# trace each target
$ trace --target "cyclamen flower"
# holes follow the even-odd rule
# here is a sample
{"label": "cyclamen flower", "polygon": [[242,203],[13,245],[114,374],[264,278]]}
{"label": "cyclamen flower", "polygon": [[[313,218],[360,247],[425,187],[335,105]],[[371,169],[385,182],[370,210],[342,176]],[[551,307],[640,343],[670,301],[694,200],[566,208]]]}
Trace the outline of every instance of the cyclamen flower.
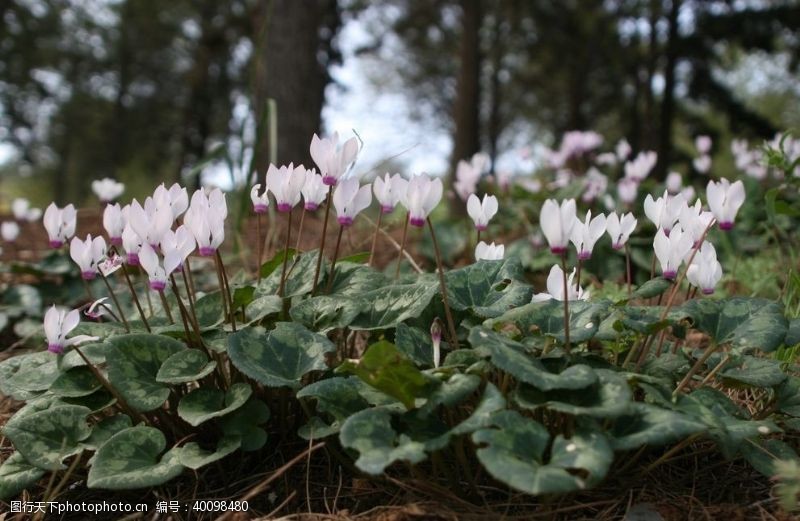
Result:
{"label": "cyclamen flower", "polygon": [[471,194],[467,201],[467,210],[468,214],[473,221],[477,230],[482,231],[486,230],[489,222],[498,211],[498,202],[497,197],[485,194],[482,201],[478,197],[476,194]]}
{"label": "cyclamen flower", "polygon": [[540,226],[549,244],[552,253],[558,255],[562,255],[566,253],[569,242],[576,220],[576,204],[574,199],[569,199],[564,201],[559,205],[557,201],[553,199],[547,199],[543,205],[540,215]]}
{"label": "cyclamen flower", "polygon": [[637,224],[637,220],[631,212],[623,214],[621,218],[615,212],[611,212],[606,219],[606,230],[611,238],[612,242],[612,249],[619,250],[624,247],[633,231],[635,230]]}
{"label": "cyclamen flower", "polygon": [[638,182],[632,179],[626,178],[621,178],[617,184],[617,195],[621,201],[627,204],[631,204],[636,200],[638,193]]}
{"label": "cyclamen flower", "polygon": [[381,206],[381,212],[385,214],[391,213],[406,193],[408,186],[408,181],[399,174],[391,175],[387,172],[383,178],[377,177],[373,183],[373,188],[375,197]]}
{"label": "cyclamen flower", "polygon": [[706,197],[708,201],[709,208],[718,222],[721,230],[727,231],[732,229],[734,224],[736,214],[745,201],[745,191],[744,186],[741,180],[731,183],[726,178],[721,178],[719,182],[709,181],[707,186]]}
{"label": "cyclamen flower", "polygon": [[623,161],[628,158],[632,151],[632,148],[626,139],[622,138],[617,144],[615,148],[616,155],[619,161]]}
{"label": "cyclamen flower", "polygon": [[259,192],[261,188],[261,184],[255,184],[252,188],[250,192],[250,196],[254,212],[258,214],[266,213],[269,205],[268,191],[266,189],[260,196],[258,192]]}
{"label": "cyclamen flower", "polygon": [[433,348],[433,364],[435,368],[438,368],[440,364],[440,349],[442,337],[442,326],[441,321],[437,317],[433,322],[430,329],[431,336]]}
{"label": "cyclamen flower", "polygon": [[105,207],[103,215],[103,226],[107,233],[111,244],[115,246],[122,246],[122,235],[127,221],[126,218],[127,211],[123,211],[119,204],[110,204]]}
{"label": "cyclamen flower", "polygon": [[10,221],[5,221],[0,226],[0,235],[4,241],[9,242],[14,242],[17,238],[20,232],[19,226],[16,222]]}
{"label": "cyclamen flower", "polygon": [[703,211],[699,198],[693,206],[685,205],[680,212],[679,219],[682,229],[692,237],[693,246],[697,246],[704,234],[707,228],[714,218],[713,214],[707,211]]}
{"label": "cyclamen flower", "polygon": [[656,227],[664,230],[666,235],[669,235],[673,226],[677,221],[680,215],[681,209],[687,205],[682,193],[672,197],[665,191],[662,197],[654,200],[652,195],[648,194],[645,199],[644,204],[644,210],[647,217]]}
{"label": "cyclamen flower", "polygon": [[[155,189],[152,198],[153,202],[160,208],[169,207],[171,211],[174,221],[188,209],[189,203],[188,193],[185,187],[181,187],[178,183],[174,183],[168,190],[163,183]],[[149,211],[146,205],[145,209]]]}
{"label": "cyclamen flower", "polygon": [[699,154],[705,155],[709,153],[711,149],[712,144],[712,140],[710,136],[706,135],[698,135],[695,139],[694,143],[697,150]]}
{"label": "cyclamen flower", "polygon": [[278,168],[273,165],[269,165],[266,177],[266,184],[269,191],[274,195],[277,205],[278,212],[289,212],[299,203],[302,189],[306,179],[306,169],[301,165],[294,167],[291,162],[289,165]]}
{"label": "cyclamen flower", "polygon": [[320,139],[315,133],[312,139],[310,147],[310,154],[320,171],[325,185],[332,186],[336,184],[354,162],[358,152],[358,142],[356,137],[351,138],[344,143],[341,148],[338,147],[339,135],[335,131],[330,138],[326,138]]}
{"label": "cyclamen flower", "polygon": [[584,185],[584,191],[582,197],[582,201],[586,203],[590,203],[606,192],[608,184],[608,177],[592,166],[587,173]]}
{"label": "cyclamen flower", "polygon": [[15,219],[19,221],[33,222],[39,219],[42,214],[42,210],[38,208],[34,208],[30,206],[30,202],[24,198],[17,198],[12,201],[11,208]]}
{"label": "cyclamen flower", "polygon": [[441,179],[438,178],[432,179],[425,173],[413,176],[410,180],[405,194],[401,201],[409,213],[409,223],[414,226],[419,227],[423,227],[429,215],[438,204],[442,198],[443,190]]}
{"label": "cyclamen flower", "polygon": [[324,183],[321,175],[317,174],[316,170],[312,168],[306,171],[305,178],[301,192],[304,203],[304,209],[307,211],[316,211],[321,203],[326,199],[329,190],[328,186]]}
{"label": "cyclamen flower", "polygon": [[[552,299],[560,301],[564,301],[563,270],[557,265],[553,265],[546,280],[547,293],[538,293],[533,295],[532,302],[540,302]],[[574,267],[567,280],[567,300],[571,301],[580,300],[587,300],[589,296],[589,292],[585,291],[581,288],[577,288],[573,280],[577,270]]]}
{"label": "cyclamen flower", "polygon": [[109,203],[113,201],[123,194],[125,188],[124,184],[116,181],[110,178],[102,178],[104,179],[92,181],[91,186],[93,191],[102,203]]}
{"label": "cyclamen flower", "polygon": [[43,224],[48,234],[49,240],[49,244],[51,248],[59,248],[75,234],[77,215],[77,211],[71,203],[63,208],[59,208],[52,202],[45,211],[43,219]]}
{"label": "cyclamen flower", "polygon": [[653,151],[645,151],[638,154],[635,159],[626,163],[624,167],[625,175],[626,178],[631,179],[638,183],[644,180],[649,175],[656,164],[657,160],[657,154]]}
{"label": "cyclamen flower", "polygon": [[122,244],[126,254],[126,263],[132,266],[137,266],[140,264],[138,255],[142,246],[142,240],[129,224],[126,224],[123,230],[122,237]]}
{"label": "cyclamen flower", "polygon": [[680,225],[676,225],[668,237],[663,228],[659,229],[654,238],[654,251],[656,256],[660,263],[663,277],[670,280],[674,279],[681,264],[686,256],[691,250],[693,246],[691,236],[683,231]]}
{"label": "cyclamen flower", "polygon": [[371,205],[372,197],[372,189],[370,185],[366,185],[359,187],[359,179],[352,178],[343,180],[339,183],[333,194],[332,200],[337,213],[337,220],[340,225],[344,227],[351,226],[356,215]]}
{"label": "cyclamen flower", "polygon": [[172,211],[168,200],[161,200],[157,202],[149,196],[145,201],[144,207],[135,199],[131,202],[128,212],[128,223],[135,232],[139,235],[143,242],[155,247],[160,243],[161,238],[165,232],[171,229],[174,219]]}
{"label": "cyclamen flower", "polygon": [[586,215],[584,223],[576,219],[570,236],[570,240],[576,248],[578,260],[586,260],[590,259],[593,248],[595,244],[606,231],[606,218],[604,214],[597,215],[593,220],[591,217],[591,211],[589,210]]}
{"label": "cyclamen flower", "polygon": [[704,241],[701,247],[697,252],[692,263],[687,270],[686,277],[690,284],[700,288],[703,294],[708,295],[713,294],[716,286],[723,274],[721,264],[718,262],[714,245],[707,241]]}
{"label": "cyclamen flower", "polygon": [[44,318],[43,325],[45,334],[48,344],[48,351],[57,354],[62,354],[66,347],[86,342],[100,340],[97,336],[80,335],[67,339],[66,337],[71,331],[77,327],[80,321],[80,311],[75,309],[68,312],[64,309],[57,309],[54,304],[46,313]]}
{"label": "cyclamen flower", "polygon": [[79,267],[81,271],[81,275],[84,280],[90,280],[94,279],[97,273],[98,265],[104,260],[106,253],[106,243],[101,235],[92,239],[91,235],[87,235],[85,240],[83,241],[76,237],[73,238],[70,244],[70,255],[73,260]]}
{"label": "cyclamen flower", "polygon": [[170,274],[176,270],[181,264],[181,254],[178,250],[174,249],[164,252],[163,263],[159,261],[159,256],[149,244],[145,243],[139,253],[139,259],[142,267],[148,275],[149,281],[149,285],[152,290],[161,292],[166,288],[167,280]]}
{"label": "cyclamen flower", "polygon": [[169,252],[173,250],[178,252],[180,260],[178,268],[182,267],[183,263],[194,251],[196,247],[196,243],[195,238],[189,229],[186,225],[181,225],[175,231],[169,230],[162,238],[160,245],[161,252],[165,255]]}
{"label": "cyclamen flower", "polygon": [[92,302],[88,309],[84,310],[84,314],[88,317],[96,320],[102,317],[105,313],[104,304],[108,297],[103,297],[99,299]]}
{"label": "cyclamen flower", "polygon": [[694,159],[692,164],[694,168],[697,172],[705,174],[711,169],[712,161],[711,157],[708,155],[703,155]]}
{"label": "cyclamen flower", "polygon": [[218,188],[211,191],[207,196],[203,190],[198,190],[193,194],[191,203],[184,217],[184,224],[193,235],[197,243],[199,254],[203,256],[213,256],[224,240],[225,235],[224,226],[227,213],[227,206],[224,193]]}
{"label": "cyclamen flower", "polygon": [[454,185],[454,189],[456,193],[462,200],[466,200],[470,195],[476,191],[479,180],[489,162],[489,156],[483,153],[475,153],[470,161],[460,160],[457,165]]}
{"label": "cyclamen flower", "polygon": [[490,244],[485,243],[484,241],[480,241],[476,247],[475,252],[475,257],[476,261],[481,260],[502,260],[504,257],[504,245],[497,245],[493,242]]}
{"label": "cyclamen flower", "polygon": [[681,174],[677,172],[671,172],[667,175],[666,182],[666,189],[670,195],[675,195],[681,192],[683,182]]}

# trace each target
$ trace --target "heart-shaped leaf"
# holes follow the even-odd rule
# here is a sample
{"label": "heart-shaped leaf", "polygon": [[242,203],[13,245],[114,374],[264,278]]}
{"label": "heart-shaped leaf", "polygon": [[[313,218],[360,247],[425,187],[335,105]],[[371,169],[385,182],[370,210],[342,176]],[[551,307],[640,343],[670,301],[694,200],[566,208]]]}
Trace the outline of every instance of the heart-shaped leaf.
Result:
{"label": "heart-shaped leaf", "polygon": [[299,324],[288,322],[278,322],[274,330],[266,331],[260,327],[248,327],[229,336],[228,353],[232,362],[240,371],[264,385],[271,387],[284,387],[299,388],[302,377],[309,372],[328,369],[325,363],[325,354],[335,350],[335,346],[324,336],[312,332]]}
{"label": "heart-shaped leaf", "polygon": [[10,439],[16,448],[30,464],[43,469],[53,470],[62,468],[61,462],[67,457],[76,454],[82,450],[81,442],[90,436],[91,430],[86,419],[91,412],[88,408],[74,405],[55,405],[47,409],[22,415],[15,415],[3,428],[4,435]]}
{"label": "heart-shaped leaf", "polygon": [[631,450],[636,449],[643,445],[654,446],[664,445],[681,439],[689,435],[706,430],[706,426],[690,416],[644,403],[632,403],[632,413],[617,418],[610,433],[612,446],[616,450]]}
{"label": "heart-shaped leaf", "polygon": [[309,298],[293,306],[290,311],[290,315],[293,320],[305,326],[311,330],[324,333],[333,329],[347,327],[357,315],[363,311],[365,307],[360,299],[343,296],[329,296],[325,295]]}
{"label": "heart-shaped leaf", "polygon": [[344,261],[339,261],[336,266],[336,272],[330,294],[357,297],[364,293],[384,286],[390,282],[388,278],[382,273],[372,268],[356,263]]}
{"label": "heart-shaped leaf", "polygon": [[133,426],[130,416],[122,414],[118,414],[113,416],[105,417],[93,427],[91,435],[83,444],[89,448],[96,450],[115,434]]}
{"label": "heart-shaped leaf", "polygon": [[370,330],[391,328],[406,320],[417,317],[423,313],[433,297],[438,291],[438,286],[434,284],[413,283],[409,284],[394,285],[362,293],[360,299],[364,305],[363,310],[353,321],[350,325],[351,329]]}
{"label": "heart-shaped leaf", "polygon": [[216,361],[209,361],[208,356],[202,352],[196,349],[185,349],[176,352],[164,361],[159,370],[155,378],[157,382],[169,384],[181,384],[199,380],[211,373],[216,366]]}
{"label": "heart-shaped leaf", "polygon": [[204,295],[195,301],[194,308],[198,324],[203,329],[210,329],[216,327],[224,321],[224,317],[222,295],[219,290]]}
{"label": "heart-shaped leaf", "polygon": [[239,438],[242,451],[255,451],[263,447],[267,440],[267,432],[259,426],[265,423],[270,419],[270,410],[263,402],[252,397],[241,407],[220,419],[220,423],[224,433],[228,437]]}
{"label": "heart-shaped leaf", "polygon": [[25,459],[19,452],[13,452],[0,466],[0,501],[9,501],[30,486],[34,484],[44,475],[46,471],[30,464]]}
{"label": "heart-shaped leaf", "polygon": [[497,317],[514,308],[530,302],[533,292],[532,288],[524,282],[522,268],[518,259],[513,257],[502,260],[491,261],[481,260],[463,268],[446,272],[446,281],[450,306],[457,310],[471,310],[477,315],[484,318]]}
{"label": "heart-shaped leaf", "polygon": [[[487,327],[493,328],[497,325],[508,323],[512,323],[525,335],[533,333],[539,333],[553,337],[563,342],[565,338],[563,302],[551,299],[543,302],[533,302],[516,308],[494,319],[484,322]],[[570,301],[569,306],[570,341],[575,343],[584,342],[592,338],[597,331],[601,322],[611,311],[611,303],[605,299],[597,302],[579,301]]]}
{"label": "heart-shaped leaf", "polygon": [[[417,365],[421,367],[433,367],[433,345],[430,332],[426,332],[419,328],[400,323],[395,330],[395,344],[398,350],[408,357]],[[443,346],[449,344],[442,342]]]}
{"label": "heart-shaped leaf", "polygon": [[199,388],[192,391],[181,399],[177,409],[178,415],[193,427],[213,418],[224,416],[242,406],[252,394],[252,389],[248,383],[237,383],[232,385],[227,392],[213,388]]}
{"label": "heart-shaped leaf", "polygon": [[42,391],[46,391],[59,375],[59,370],[57,366],[57,357],[51,353],[45,351],[11,357],[0,363],[0,392],[5,395],[21,401],[28,400],[34,397]]}
{"label": "heart-shaped leaf", "polygon": [[241,445],[241,438],[237,436],[227,436],[220,439],[214,451],[208,451],[201,448],[199,444],[195,442],[190,442],[176,450],[179,463],[185,467],[195,470],[221,459],[237,450]]}
{"label": "heart-shaped leaf", "polygon": [[479,349],[487,349],[491,356],[492,364],[515,377],[519,381],[527,383],[543,391],[548,391],[556,389],[583,389],[597,382],[597,375],[589,366],[580,364],[569,366],[560,373],[553,373],[547,370],[540,360],[527,353],[523,345],[491,330],[478,326],[470,330],[469,341],[472,346]]}
{"label": "heart-shaped leaf", "polygon": [[[285,297],[292,297],[309,294],[313,288],[313,281],[318,255],[317,249],[296,256],[292,255],[287,263],[291,270],[287,272],[287,276],[285,284]],[[276,295],[280,286],[282,258],[282,252],[278,252],[269,264],[272,271],[266,276],[266,270],[262,269],[262,281],[256,289],[256,297],[267,295]],[[327,273],[327,262],[323,258],[321,273]],[[324,287],[320,279],[318,286]],[[290,249],[290,253],[294,251]]]}
{"label": "heart-shaped leaf", "polygon": [[630,411],[633,395],[625,379],[612,371],[603,369],[594,369],[598,377],[598,382],[587,388],[576,390],[554,390],[545,392],[539,390],[532,386],[522,385],[514,395],[517,404],[524,408],[533,409],[542,407],[576,416],[584,415],[599,418],[615,418]]}
{"label": "heart-shaped leaf", "polygon": [[57,396],[66,397],[78,397],[90,395],[101,387],[101,383],[99,382],[90,368],[86,366],[80,366],[68,370],[60,374],[50,387],[50,392]]}
{"label": "heart-shaped leaf", "polygon": [[159,458],[166,446],[166,439],[159,429],[145,426],[137,426],[126,429],[115,434],[99,448],[94,458],[94,462],[89,472],[87,482],[88,487],[115,490],[137,489],[158,486],[180,475],[184,469],[179,460],[177,449],[172,449]]}
{"label": "heart-shaped leaf", "polygon": [[781,368],[780,362],[769,359],[750,356],[743,356],[740,362],[736,364],[730,364],[734,367],[727,368],[723,371],[719,373],[721,378],[729,385],[733,383],[756,387],[774,387],[782,383],[788,377]]}
{"label": "heart-shaped leaf", "polygon": [[727,344],[736,349],[741,350],[754,348],[769,353],[782,345],[788,330],[788,322],[783,313],[781,305],[771,300],[752,298],[735,297],[722,300],[698,299],[692,300],[683,305],[683,310],[694,319],[694,327],[710,335],[717,344]]}
{"label": "heart-shaped leaf", "polygon": [[107,352],[108,376],[110,382],[128,403],[133,408],[140,411],[149,411],[161,406],[169,396],[171,389],[156,380],[160,368],[169,357],[180,351],[188,349],[180,341],[163,336],[148,334],[132,334],[113,337],[108,341],[111,345]]}
{"label": "heart-shaped leaf", "polygon": [[303,426],[299,431],[299,435],[305,439],[314,439],[328,436],[339,432],[342,423],[350,416],[359,411],[369,408],[369,402],[363,398],[359,391],[358,379],[354,377],[334,377],[315,382],[302,388],[296,395],[298,399],[309,398],[315,399],[317,412],[331,417],[333,421],[329,423],[320,418],[314,417],[318,420]]}
{"label": "heart-shaped leaf", "polygon": [[672,286],[672,282],[662,277],[657,277],[647,281],[638,287],[631,295],[631,299],[647,299],[655,297],[662,294]]}

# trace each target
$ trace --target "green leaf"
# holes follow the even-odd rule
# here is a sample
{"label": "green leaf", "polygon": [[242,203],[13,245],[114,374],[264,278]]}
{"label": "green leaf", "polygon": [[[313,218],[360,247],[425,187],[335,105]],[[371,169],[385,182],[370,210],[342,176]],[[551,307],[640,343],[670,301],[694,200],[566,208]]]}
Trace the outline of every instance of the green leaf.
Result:
{"label": "green leaf", "polygon": [[128,415],[118,414],[113,416],[105,417],[93,427],[91,435],[83,444],[89,448],[96,450],[115,434],[125,429],[132,427],[132,421]]}
{"label": "green leaf", "polygon": [[[105,363],[105,355],[110,346],[102,342],[90,343],[79,346],[81,352],[94,366],[99,366]],[[61,371],[66,371],[72,368],[87,365],[84,360],[74,349],[69,351],[59,358],[58,365]]]}
{"label": "green leaf", "polygon": [[402,402],[408,410],[414,407],[416,398],[426,397],[438,382],[427,377],[415,367],[411,361],[399,352],[394,345],[386,341],[382,341],[369,346],[360,360],[346,360],[337,368],[336,372],[354,374],[373,387]]}
{"label": "green leaf", "polygon": [[663,293],[672,286],[672,282],[662,277],[657,277],[647,281],[636,289],[631,295],[631,299],[647,299],[655,297]]}
{"label": "green leaf", "polygon": [[338,261],[341,263],[348,262],[346,263],[363,264],[370,259],[370,252],[360,252],[342,258]]}
{"label": "green leaf", "polygon": [[747,349],[756,348],[769,353],[782,345],[788,329],[788,322],[783,313],[782,307],[777,303],[766,299],[735,297],[722,300],[699,299],[691,300],[682,306],[683,310],[694,319],[694,327],[710,335],[717,344],[727,344],[736,349]]}
{"label": "green leaf", "polygon": [[177,409],[178,415],[192,426],[197,426],[210,419],[223,416],[241,407],[253,393],[249,383],[237,383],[232,385],[227,392],[213,388],[201,388],[195,389],[181,399]]}
{"label": "green leaf", "polygon": [[794,417],[800,417],[800,378],[793,376],[789,376],[776,390],[776,401],[779,411]]}
{"label": "green leaf", "polygon": [[739,364],[729,364],[735,367],[727,368],[719,374],[725,384],[729,386],[733,384],[743,384],[747,386],[758,387],[773,387],[782,383],[788,377],[781,368],[781,363],[774,360],[749,356],[743,356]]}
{"label": "green leaf", "polygon": [[86,418],[91,412],[88,408],[71,405],[57,405],[44,410],[11,418],[3,429],[4,435],[10,439],[16,448],[28,462],[37,467],[50,470],[62,468],[61,462],[67,457],[79,453],[82,449],[81,442],[90,436],[91,430],[87,423]]}
{"label": "green leaf", "polygon": [[257,322],[270,315],[278,313],[282,310],[282,299],[276,295],[264,295],[256,298],[249,304],[246,310],[246,324],[252,324]]}
{"label": "green leaf", "polygon": [[235,437],[241,439],[241,449],[244,451],[256,451],[263,447],[267,440],[267,434],[265,430],[259,426],[269,421],[270,415],[270,409],[260,400],[251,397],[244,405],[233,412],[221,418],[220,423],[223,431],[227,437]]}
{"label": "green leaf", "polygon": [[426,458],[425,447],[424,443],[414,441],[407,436],[396,432],[392,427],[390,410],[380,407],[363,410],[349,417],[343,424],[339,435],[342,446],[346,448],[355,450],[360,454],[355,463],[361,471],[371,475],[379,475],[390,465],[396,461],[402,460],[414,464],[421,462]]}
{"label": "green leaf", "polygon": [[631,450],[636,449],[643,445],[654,446],[664,445],[681,439],[689,435],[704,431],[706,426],[690,416],[644,403],[632,403],[632,413],[617,418],[610,432],[612,446],[616,450]]}
{"label": "green leaf", "polygon": [[[317,250],[306,252],[294,257],[294,250],[290,250],[290,261],[287,267],[287,279],[285,285],[285,297],[292,297],[309,294],[313,288],[313,279],[316,268],[317,258]],[[262,281],[256,289],[256,297],[267,295],[276,295],[279,289],[282,270],[282,252],[278,252],[274,258],[266,264],[277,261],[268,275],[264,275],[262,270]],[[320,279],[318,286],[324,287],[322,273],[327,273],[326,267],[327,263],[323,258]]]}
{"label": "green leaf", "polygon": [[101,384],[96,378],[94,374],[90,368],[86,366],[80,366],[68,370],[60,374],[50,387],[50,392],[58,396],[65,397],[78,397],[90,395],[100,388]]}
{"label": "green leaf", "polygon": [[514,397],[519,406],[528,409],[535,409],[542,407],[576,416],[584,415],[599,418],[614,418],[629,412],[633,397],[630,389],[625,379],[612,371],[601,369],[594,369],[599,379],[598,382],[587,388],[576,390],[567,390],[563,389],[544,392],[533,387],[524,385],[519,388]]}
{"label": "green leaf", "polygon": [[423,367],[433,367],[433,345],[430,333],[418,328],[409,326],[401,322],[397,327],[395,333],[395,343],[398,350],[413,361],[417,365]]}
{"label": "green leaf", "polygon": [[[496,325],[512,323],[525,335],[539,333],[554,337],[560,341],[565,341],[564,320],[564,309],[563,302],[551,299],[543,302],[533,302],[516,308],[483,324],[493,329]],[[597,302],[579,301],[570,301],[569,306],[569,316],[570,338],[571,342],[576,343],[585,342],[592,338],[597,331],[601,322],[610,312],[611,303],[605,299]]]}
{"label": "green leaf", "polygon": [[155,379],[158,383],[175,384],[181,384],[199,380],[212,373],[216,366],[216,361],[209,361],[208,356],[201,351],[196,349],[185,349],[176,352],[165,360],[159,369]]}
{"label": "green leaf", "polygon": [[264,278],[270,277],[278,268],[282,268],[285,256],[287,258],[287,262],[290,262],[298,252],[292,248],[279,251],[269,260],[262,264],[261,269],[261,277]]}
{"label": "green leaf", "polygon": [[362,330],[370,330],[391,328],[406,320],[417,317],[422,314],[438,291],[438,286],[434,284],[413,283],[409,284],[394,285],[362,293],[360,297],[365,309],[358,315],[350,325],[351,329]]}
{"label": "green leaf", "polygon": [[543,391],[548,391],[556,389],[584,389],[597,382],[598,376],[589,366],[580,364],[568,367],[560,373],[553,373],[547,370],[540,360],[527,353],[523,345],[502,335],[478,326],[470,330],[469,341],[474,348],[486,349],[490,352],[492,364],[500,369],[509,373],[518,380],[529,384]]}
{"label": "green leaf", "polygon": [[213,451],[208,451],[201,448],[199,444],[195,442],[190,442],[176,450],[179,463],[185,467],[195,470],[221,459],[237,450],[241,445],[241,439],[237,436],[227,436],[220,439],[216,447]]}
{"label": "green leaf", "polygon": [[300,386],[302,377],[309,372],[328,369],[325,363],[325,354],[334,351],[335,347],[325,336],[314,333],[299,324],[288,322],[278,322],[274,330],[266,331],[260,327],[248,327],[229,336],[228,353],[232,362],[240,371],[262,384],[271,387],[290,387],[297,390]]}
{"label": "green leaf", "polygon": [[107,342],[111,345],[106,354],[109,381],[132,408],[141,411],[148,411],[160,407],[170,395],[170,389],[155,379],[161,367],[168,358],[178,352],[187,349],[180,341],[163,336],[148,334],[132,334],[113,337]]}
{"label": "green leaf", "polygon": [[88,475],[87,484],[89,488],[97,488],[113,490],[126,490],[152,487],[160,485],[180,475],[184,468],[179,461],[178,450],[174,449],[170,450],[159,459],[166,446],[165,436],[158,429],[145,426],[136,426],[118,432],[98,449]]}
{"label": "green leaf", "polygon": [[357,297],[364,293],[386,285],[391,282],[384,274],[377,271],[373,268],[340,260],[336,266],[336,272],[334,276],[334,281],[330,293],[332,295],[342,295],[352,297]]}
{"label": "green leaf", "polygon": [[784,345],[788,347],[792,347],[800,344],[800,318],[793,318],[789,319],[789,323],[786,336],[784,340]]}
{"label": "green leaf", "polygon": [[17,400],[24,401],[35,397],[41,391],[47,390],[59,375],[56,358],[52,353],[45,351],[14,356],[0,362],[0,392]]}
{"label": "green leaf", "polygon": [[289,312],[292,320],[305,326],[311,330],[323,333],[331,330],[348,326],[358,314],[362,312],[365,308],[361,300],[338,295],[336,296],[318,296],[307,299],[293,306]]}
{"label": "green leaf", "polygon": [[743,456],[756,470],[765,476],[772,478],[777,474],[776,461],[781,461],[791,460],[798,461],[798,455],[792,447],[783,441],[775,439],[749,439],[742,445],[741,450]]}
{"label": "green leaf", "polygon": [[234,309],[237,309],[242,307],[246,307],[254,300],[255,292],[255,286],[243,286],[234,289],[232,300]]}
{"label": "green leaf", "polygon": [[224,311],[221,292],[217,290],[211,293],[204,295],[196,300],[194,307],[198,324],[201,329],[210,329],[220,325],[224,322]]}
{"label": "green leaf", "polygon": [[25,459],[19,452],[13,452],[0,466],[0,501],[9,501],[38,481],[44,475],[46,471],[30,464]]}
{"label": "green leaf", "polygon": [[298,399],[309,398],[315,399],[317,412],[329,416],[333,421],[327,422],[315,416],[310,423],[300,428],[298,433],[304,439],[315,439],[325,437],[339,432],[342,423],[350,416],[359,411],[369,408],[370,404],[359,392],[358,378],[352,377],[334,377],[315,382],[302,388],[296,395]]}
{"label": "green leaf", "polygon": [[447,272],[445,277],[450,305],[455,310],[471,310],[477,315],[484,318],[497,317],[514,308],[530,302],[533,292],[532,288],[523,282],[523,272],[519,259],[511,257],[504,260],[491,261],[481,260],[465,267]]}

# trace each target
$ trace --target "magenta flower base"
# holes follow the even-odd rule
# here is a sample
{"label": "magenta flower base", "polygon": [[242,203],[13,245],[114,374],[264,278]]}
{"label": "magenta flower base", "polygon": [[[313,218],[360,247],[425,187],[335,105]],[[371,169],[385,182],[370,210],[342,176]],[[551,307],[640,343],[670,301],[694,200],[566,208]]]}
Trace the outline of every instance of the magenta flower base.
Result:
{"label": "magenta flower base", "polygon": [[209,247],[200,247],[198,251],[201,256],[207,257],[212,256],[216,253],[216,249]]}
{"label": "magenta flower base", "polygon": [[425,219],[416,217],[413,217],[409,219],[409,223],[414,226],[419,227],[423,227],[425,224]]}
{"label": "magenta flower base", "polygon": [[167,282],[155,280],[157,281],[150,281],[149,284],[150,288],[155,291],[161,292],[162,291],[166,288],[166,283]]}
{"label": "magenta flower base", "polygon": [[139,266],[140,263],[139,258],[137,253],[127,253],[126,258],[127,263],[132,266]]}

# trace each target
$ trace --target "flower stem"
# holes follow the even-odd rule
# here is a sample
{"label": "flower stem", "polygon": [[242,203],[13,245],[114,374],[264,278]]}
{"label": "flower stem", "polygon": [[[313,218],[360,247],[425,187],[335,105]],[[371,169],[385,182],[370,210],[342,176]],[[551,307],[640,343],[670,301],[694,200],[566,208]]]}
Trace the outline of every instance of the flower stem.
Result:
{"label": "flower stem", "polygon": [[375,251],[377,242],[377,238],[379,233],[382,219],[383,212],[380,208],[376,224],[372,242],[371,246],[369,259],[367,265],[372,266]]}
{"label": "flower stem", "polygon": [[158,293],[159,293],[163,308],[167,316],[171,325],[175,323],[169,307],[168,302],[165,295],[163,290],[159,290]]}
{"label": "flower stem", "polygon": [[567,275],[566,254],[562,254],[562,260],[563,290],[564,322],[565,342],[565,350],[568,354],[570,351],[570,335],[569,312],[568,284]]}
{"label": "flower stem", "polygon": [[182,323],[183,325],[187,343],[190,345],[192,344],[192,336],[189,328],[189,324],[188,313],[184,305],[178,292],[177,284],[176,284],[173,273],[169,275],[170,280],[172,289],[177,301],[181,318]]}
{"label": "flower stem", "polygon": [[433,225],[429,217],[427,218],[437,263],[442,299],[444,305],[446,318],[447,320],[451,346],[455,350],[459,349],[459,345],[454,322],[450,308],[448,298],[443,266],[441,260],[441,256]]}
{"label": "flower stem", "polygon": [[218,249],[216,252],[216,259],[222,283],[223,299],[227,299],[227,304],[229,312],[230,323],[234,332],[237,331],[235,319],[235,310],[233,306],[232,296],[225,267]]}
{"label": "flower stem", "polygon": [[306,212],[305,205],[301,214],[301,219],[300,219],[298,235],[295,248],[295,252],[300,252],[300,248]]}
{"label": "flower stem", "polygon": [[401,261],[402,259],[407,237],[410,214],[407,213],[404,224],[400,248],[398,255],[395,274],[394,279],[396,281],[399,275]]}
{"label": "flower stem", "polygon": [[147,300],[149,312],[149,316],[152,317],[154,314],[154,310],[151,297],[147,279],[140,270],[140,279],[144,288],[144,292]]}
{"label": "flower stem", "polygon": [[582,268],[582,261],[579,257],[577,264],[576,279],[576,292],[580,291],[581,274]]}
{"label": "flower stem", "polygon": [[124,262],[121,267],[123,274],[129,288],[131,295],[140,317],[148,333],[152,332],[146,318],[144,312],[142,308],[136,291],[131,280]]}
{"label": "flower stem", "polygon": [[326,198],[326,207],[322,233],[315,271],[312,288],[312,296],[316,294],[317,283],[318,283],[325,243],[326,241],[327,227],[329,218],[333,185],[330,184]]}
{"label": "flower stem", "polygon": [[261,213],[256,213],[257,242],[257,246],[258,250],[257,255],[257,281],[259,285],[261,281],[261,270],[263,255],[263,245],[261,227]]}
{"label": "flower stem", "polygon": [[121,306],[116,295],[111,286],[107,278],[99,269],[98,271],[109,292],[113,302],[119,313],[119,316],[121,319],[127,332],[130,333],[130,326],[124,314],[124,311]]}
{"label": "flower stem", "polygon": [[289,247],[291,236],[292,212],[291,208],[287,216],[287,222],[286,239],[283,258],[282,270],[278,294],[279,297],[283,298],[285,290],[286,274],[289,252]]}
{"label": "flower stem", "polygon": [[180,270],[181,270],[182,277],[187,294],[187,299],[189,303],[189,310],[190,308],[192,318],[195,324],[198,324],[197,320],[195,306],[193,301],[191,297],[191,293],[190,286],[187,276],[187,271],[185,267],[181,266]]}
{"label": "flower stem", "polygon": [[335,271],[335,267],[338,256],[341,241],[344,227],[340,225],[339,230],[337,235],[337,239],[333,256],[332,261],[329,279],[326,289],[326,293],[330,293],[333,286],[333,283]]}
{"label": "flower stem", "polygon": [[627,241],[625,245],[626,267],[626,275],[627,291],[629,299],[631,295],[631,282],[632,284],[631,275],[631,261],[630,248]]}
{"label": "flower stem", "polygon": [[87,280],[83,278],[82,279],[87,296],[90,302],[92,302],[96,300],[93,295],[93,293],[89,284],[88,280]]}
{"label": "flower stem", "polygon": [[701,367],[710,357],[716,350],[718,346],[714,343],[708,347],[700,359],[696,362],[674,390],[672,396],[676,397],[680,392],[691,380]]}

